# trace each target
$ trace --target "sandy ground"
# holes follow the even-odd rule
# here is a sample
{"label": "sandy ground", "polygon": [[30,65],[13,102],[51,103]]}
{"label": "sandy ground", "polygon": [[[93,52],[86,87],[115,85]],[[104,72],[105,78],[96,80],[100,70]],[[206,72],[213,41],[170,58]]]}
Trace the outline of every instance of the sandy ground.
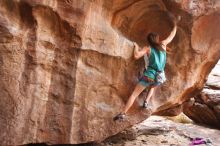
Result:
{"label": "sandy ground", "polygon": [[[220,130],[213,129],[197,125],[190,123],[186,124],[175,122],[164,117],[155,116],[151,116],[151,117],[143,122],[123,131],[99,144],[95,144],[95,145],[100,146],[189,146],[191,141],[190,138],[200,137],[203,138],[208,138],[212,141],[212,145],[215,146],[220,146]],[[204,143],[203,145],[199,145],[201,146],[205,146]]]}

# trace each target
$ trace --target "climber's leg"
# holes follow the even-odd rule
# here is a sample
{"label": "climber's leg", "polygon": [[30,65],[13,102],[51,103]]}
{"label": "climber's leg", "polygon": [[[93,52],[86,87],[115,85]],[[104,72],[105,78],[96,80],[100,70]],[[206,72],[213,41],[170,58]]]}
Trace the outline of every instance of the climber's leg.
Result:
{"label": "climber's leg", "polygon": [[124,114],[128,113],[127,112],[130,108],[134,102],[135,100],[139,95],[146,87],[141,84],[138,83],[135,88],[133,92],[130,96],[123,111]]}
{"label": "climber's leg", "polygon": [[138,83],[135,88],[128,100],[124,109],[120,114],[116,115],[113,119],[114,121],[119,120],[123,120],[125,116],[125,115],[130,108],[134,102],[135,100],[138,96],[146,87],[139,83]]}
{"label": "climber's leg", "polygon": [[156,86],[152,87],[154,86],[150,86],[149,89],[149,91],[145,99],[145,102],[148,103],[149,103],[150,100],[154,93]]}
{"label": "climber's leg", "polygon": [[143,76],[139,81],[139,82],[136,86],[134,90],[130,96],[123,111],[119,114],[114,117],[113,119],[114,121],[119,120],[123,120],[125,116],[125,115],[130,108],[134,102],[135,100],[144,89],[149,86],[152,85],[153,81],[149,79],[147,78],[149,77]]}
{"label": "climber's leg", "polygon": [[149,103],[150,100],[155,92],[156,88],[162,84],[158,83],[153,83],[149,88],[149,90],[147,95],[144,101],[143,106],[145,108],[150,108]]}

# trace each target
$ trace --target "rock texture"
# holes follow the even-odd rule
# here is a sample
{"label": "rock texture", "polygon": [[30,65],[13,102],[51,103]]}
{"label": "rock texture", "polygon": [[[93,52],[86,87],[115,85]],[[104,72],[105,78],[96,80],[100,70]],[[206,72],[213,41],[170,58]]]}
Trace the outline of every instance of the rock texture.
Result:
{"label": "rock texture", "polygon": [[184,113],[196,122],[203,124],[205,124],[219,128],[220,128],[220,83],[220,60],[218,63],[212,71],[210,75],[208,76],[208,80],[205,87],[201,93],[197,96],[195,97],[193,103],[191,104],[187,104],[190,106],[187,106],[183,109]]}
{"label": "rock texture", "polygon": [[168,56],[166,71],[168,80],[162,87],[158,88],[156,95],[152,102],[157,112],[163,112],[181,104],[198,93],[203,87],[207,76],[220,57],[220,29],[217,29],[220,23],[220,5],[218,0],[197,0],[192,2],[187,0],[82,0],[0,0],[0,7],[0,105],[0,144],[5,145],[16,145],[30,143],[39,143],[43,142],[51,144],[83,143],[102,140],[121,131],[125,128],[146,119],[150,113],[145,111],[141,111],[139,107],[144,94],[136,102],[129,113],[129,121],[122,123],[113,123],[112,118],[125,104],[137,81],[139,72],[144,68],[143,60],[135,61],[132,56],[133,48],[131,41],[136,41],[141,45],[145,44],[145,38],[148,32],[153,31],[158,32],[162,39],[168,35],[173,26],[167,11],[170,11],[176,15],[181,15],[182,19],[179,24],[177,35],[169,47],[173,49]]}
{"label": "rock texture", "polygon": [[[183,124],[183,123],[174,122],[163,117],[155,116],[151,116],[151,117],[144,121],[139,124],[137,124],[107,139],[101,143],[99,144],[92,144],[88,146],[131,146],[135,145],[142,146],[186,146],[190,145],[191,141],[191,139],[198,137],[205,139],[210,139],[211,143],[208,144],[215,146],[219,146],[220,141],[218,137],[219,137],[220,131],[215,129],[211,129],[206,127],[196,125],[191,123],[187,123]],[[206,146],[206,144],[202,144],[198,146]]]}

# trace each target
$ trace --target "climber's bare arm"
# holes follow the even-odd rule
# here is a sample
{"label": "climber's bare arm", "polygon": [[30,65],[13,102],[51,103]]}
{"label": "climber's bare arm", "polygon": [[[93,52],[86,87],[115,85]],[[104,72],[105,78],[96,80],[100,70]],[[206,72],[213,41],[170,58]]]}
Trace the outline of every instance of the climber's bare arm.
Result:
{"label": "climber's bare arm", "polygon": [[144,56],[145,53],[149,54],[150,49],[149,48],[148,46],[143,47],[140,51],[139,48],[139,47],[135,42],[134,54],[134,58],[137,59],[142,58],[140,57]]}
{"label": "climber's bare arm", "polygon": [[176,35],[177,27],[176,25],[175,25],[169,36],[164,40],[161,42],[164,46],[165,46],[171,42],[175,36]]}

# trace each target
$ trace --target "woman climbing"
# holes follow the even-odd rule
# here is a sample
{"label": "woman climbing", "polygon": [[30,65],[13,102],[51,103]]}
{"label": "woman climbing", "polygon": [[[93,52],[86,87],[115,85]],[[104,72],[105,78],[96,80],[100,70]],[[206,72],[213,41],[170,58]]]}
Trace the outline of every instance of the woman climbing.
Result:
{"label": "woman climbing", "polygon": [[133,92],[130,96],[123,111],[119,114],[114,117],[113,119],[114,121],[119,120],[123,120],[125,117],[127,112],[130,108],[134,102],[135,100],[143,90],[147,87],[149,87],[149,91],[148,94],[145,99],[143,105],[144,108],[149,108],[149,104],[148,104],[155,90],[155,88],[163,83],[165,79],[164,69],[166,62],[166,47],[173,39],[176,33],[177,26],[175,20],[173,29],[168,37],[164,40],[160,42],[159,39],[159,35],[155,33],[150,33],[147,37],[147,39],[149,46],[148,46],[143,47],[140,51],[138,46],[135,42],[134,57],[136,59],[138,59],[146,55],[147,55],[149,59],[149,63],[146,70],[146,67],[143,74],[143,75],[136,86]]}

